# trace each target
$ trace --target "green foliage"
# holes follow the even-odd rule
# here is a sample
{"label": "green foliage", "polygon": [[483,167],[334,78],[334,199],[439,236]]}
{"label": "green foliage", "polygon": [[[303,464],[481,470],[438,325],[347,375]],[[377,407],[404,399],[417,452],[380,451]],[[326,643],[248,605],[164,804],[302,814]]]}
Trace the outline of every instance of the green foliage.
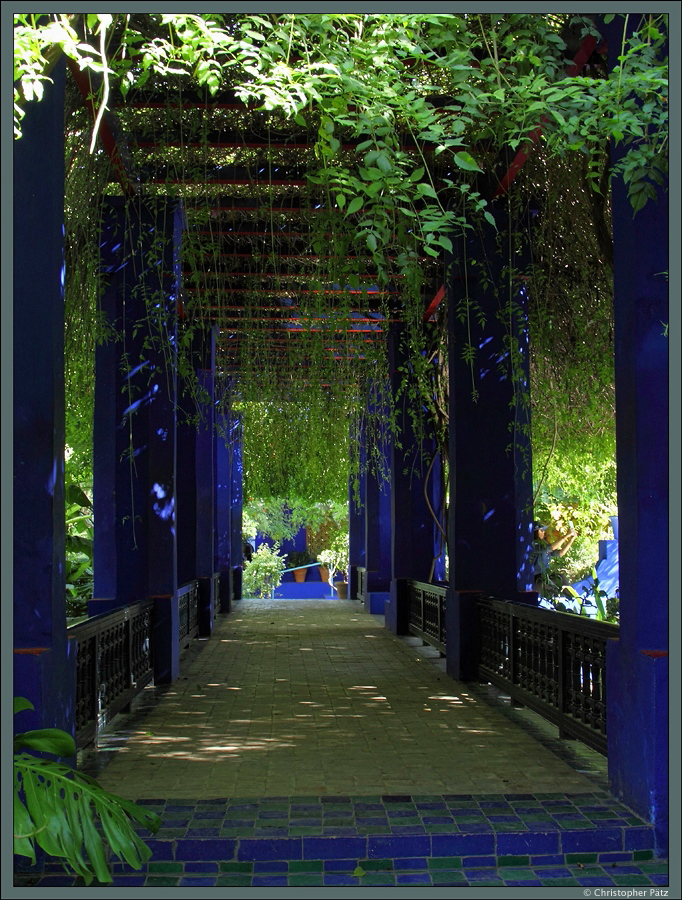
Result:
{"label": "green foliage", "polygon": [[[218,394],[243,410],[247,496],[299,498],[308,506],[330,498],[344,502],[348,483],[363,468],[381,467],[381,440],[398,432],[386,361],[387,320],[397,315],[408,325],[404,396],[433,422],[446,464],[447,360],[444,322],[424,326],[424,297],[443,280],[443,253],[461,253],[465,237],[477,224],[493,222],[477,177],[493,172],[499,147],[522,148],[541,124],[538,146],[514,184],[514,197],[540,208],[532,237],[533,264],[529,273],[534,461],[537,508],[568,499],[595,515],[589,504],[610,505],[614,497],[612,333],[608,180],[623,178],[635,212],[654,196],[667,171],[667,16],[615,17],[623,32],[618,65],[611,71],[595,54],[585,75],[565,76],[567,62],[594,25],[589,17],[558,14],[330,14],[208,15],[121,14],[15,15],[15,108],[18,133],[25,103],[39,99],[54,60],[63,52],[91,74],[98,115],[115,100],[133,99],[142,87],[168,97],[168,108],[149,113],[120,104],[115,113],[125,134],[143,131],[157,150],[129,149],[128,167],[139,173],[152,163],[164,165],[168,182],[139,184],[143,203],[163,195],[192,200],[183,248],[188,329],[179,344],[179,371],[193,372],[188,349],[190,335],[214,322],[235,335],[234,311],[222,286],[220,241],[196,236],[216,226],[218,190],[205,176],[210,166],[249,165],[257,159],[249,149],[215,151],[211,131],[286,130],[293,137],[312,137],[312,150],[295,152],[305,183],[297,199],[312,211],[296,220],[307,237],[307,256],[317,260],[305,275],[287,268],[277,236],[291,226],[271,173],[292,163],[292,150],[272,150],[267,161],[270,180],[235,189],[269,211],[269,241],[252,243],[240,335],[218,384]],[[86,487],[91,469],[92,368],[95,343],[106,335],[97,311],[98,209],[112,177],[104,154],[88,154],[87,120],[74,105],[67,122],[67,238],[66,293],[70,335],[67,344],[67,442],[73,449],[74,480]],[[203,89],[208,99],[225,89],[256,108],[248,122],[217,107],[179,113],[174,101],[186,90]],[[284,354],[261,317],[263,279],[277,288],[278,316],[298,328]],[[371,341],[353,330],[353,316],[371,288],[401,287],[383,298],[371,291],[377,317]],[[149,340],[162,342],[173,365],[169,334],[149,302]],[[509,361],[519,410],[529,397],[520,380],[512,328]],[[465,293],[456,313],[471,322],[481,315]],[[346,439],[349,428],[366,436],[367,460]],[[286,304],[304,283],[309,287],[294,314]],[[459,350],[474,370],[477,350],[471,341]],[[618,145],[618,161],[609,169],[606,151],[609,140]],[[366,414],[370,385],[384,395]],[[171,145],[180,122],[187,150]],[[501,297],[500,313],[514,318],[508,297]],[[581,540],[593,539],[595,526],[585,524]],[[510,284],[515,261],[509,253]]]}
{"label": "green foliage", "polygon": [[75,617],[87,614],[87,601],[93,597],[94,572],[94,554],[93,549],[94,531],[92,501],[78,484],[69,483],[65,484],[65,508],[66,520],[65,548],[67,605],[67,616]]}
{"label": "green foliage", "polygon": [[245,563],[242,583],[244,596],[263,597],[270,596],[281,580],[282,572],[286,566],[284,557],[279,553],[279,546],[270,547],[266,544],[262,544],[254,554],[251,561]]}
{"label": "green foliage", "polygon": [[[113,883],[106,855],[105,841],[114,854],[137,870],[151,857],[151,851],[134,830],[140,824],[154,834],[160,825],[158,816],[125,799],[104,791],[94,779],[59,762],[34,756],[32,752],[47,753],[59,757],[75,757],[76,749],[72,736],[59,729],[47,728],[17,734],[14,739],[14,853],[36,862],[35,850],[36,844],[47,853],[62,860],[65,867],[83,878],[88,886],[95,878],[101,883]],[[33,708],[32,704],[23,698],[14,698],[14,713]],[[96,826],[96,818],[101,822],[104,841]]]}
{"label": "green foliage", "polygon": [[328,549],[321,551],[318,555],[318,559],[321,564],[326,565],[329,569],[333,580],[335,573],[339,573],[344,581],[347,577],[347,572],[349,564],[349,536],[347,532],[345,533],[338,533],[332,540]]}

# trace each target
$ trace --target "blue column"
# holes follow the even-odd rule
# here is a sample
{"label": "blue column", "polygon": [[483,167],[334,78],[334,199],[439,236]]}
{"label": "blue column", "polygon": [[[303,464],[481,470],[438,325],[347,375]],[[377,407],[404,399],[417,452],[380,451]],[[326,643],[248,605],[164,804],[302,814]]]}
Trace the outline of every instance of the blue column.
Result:
{"label": "blue column", "polygon": [[243,447],[242,424],[241,416],[234,415],[231,423],[230,450],[230,473],[231,493],[230,516],[230,536],[232,571],[232,599],[236,601],[242,599],[242,551],[243,547],[242,526],[243,491]]}
{"label": "blue column", "polygon": [[52,70],[53,83],[46,83],[42,101],[27,104],[21,139],[14,142],[13,188],[14,211],[13,258],[14,298],[13,352],[14,426],[13,440],[14,694],[25,697],[35,705],[35,712],[24,712],[17,720],[17,731],[40,727],[58,727],[74,733],[75,666],[66,633],[64,489],[63,263],[64,129],[64,63]]}
{"label": "blue column", "polygon": [[215,439],[216,469],[216,481],[215,516],[216,526],[215,549],[215,569],[219,574],[220,593],[219,602],[219,611],[226,614],[231,610],[232,588],[231,503],[230,431],[230,415],[221,412],[216,415],[218,420]]}
{"label": "blue column", "polygon": [[357,484],[350,479],[349,486],[349,598],[356,599],[358,595],[358,568],[366,568],[365,545],[366,480],[363,468],[365,463],[364,444],[364,429],[359,425],[351,431],[350,439],[359,449],[359,456],[360,470],[357,474]]}
{"label": "blue column", "polygon": [[376,444],[372,451],[367,447],[367,453],[374,452],[380,464],[374,463],[368,467],[366,476],[365,529],[366,589],[365,609],[372,614],[384,614],[385,603],[390,597],[390,589],[392,574],[391,511],[391,442],[385,403],[379,386],[373,385],[369,390],[367,418],[373,420],[371,440]]}
{"label": "blue column", "polygon": [[209,636],[212,632],[214,615],[218,602],[218,597],[214,596],[215,548],[214,542],[215,530],[215,499],[216,495],[215,466],[215,410],[214,399],[215,347],[216,329],[212,328],[205,336],[203,363],[208,367],[198,370],[198,387],[201,394],[199,399],[201,415],[196,434],[196,573],[200,583],[200,598],[199,623],[201,636]]}
{"label": "blue column", "polygon": [[101,254],[107,281],[102,303],[118,338],[97,349],[94,436],[95,599],[88,604],[90,615],[152,596],[156,597],[155,678],[159,681],[172,681],[179,672],[177,639],[176,432],[177,395],[176,320],[182,211],[165,201],[157,206],[112,198],[103,230]]}
{"label": "blue column", "polygon": [[[449,535],[451,596],[448,601],[448,673],[459,679],[474,677],[466,660],[475,638],[475,620],[471,599],[478,591],[504,599],[524,602],[537,595],[528,592],[531,584],[530,550],[532,541],[532,492],[529,408],[528,347],[525,287],[505,271],[511,261],[497,251],[498,235],[503,235],[499,246],[506,247],[507,215],[495,211],[499,231],[489,228],[482,234],[473,233],[456,244],[447,288],[449,324],[450,482]],[[473,344],[473,364],[466,362],[464,349]]]}
{"label": "blue column", "polygon": [[[390,589],[390,600],[386,605],[386,626],[395,634],[408,633],[409,613],[405,592],[399,589],[399,581],[410,579],[425,582],[429,580],[435,554],[433,518],[429,511],[425,494],[425,478],[429,462],[436,450],[429,422],[424,420],[425,435],[415,433],[414,422],[404,396],[398,400],[397,421],[400,430],[396,440],[391,441],[390,455],[391,493],[391,533],[392,573]],[[403,343],[403,330],[393,327],[389,336],[389,362],[394,396],[398,396],[402,376],[400,369],[410,364]]]}
{"label": "blue column", "polygon": [[[607,721],[609,781],[614,794],[654,826],[658,851],[667,854],[668,832],[668,634],[669,572],[668,339],[665,331],[668,320],[669,217],[667,184],[657,189],[657,201],[650,200],[635,216],[620,178],[612,187],[614,246],[614,320],[619,564],[620,638],[607,646]],[[622,39],[616,21],[604,29],[608,39],[610,66],[614,66]]]}

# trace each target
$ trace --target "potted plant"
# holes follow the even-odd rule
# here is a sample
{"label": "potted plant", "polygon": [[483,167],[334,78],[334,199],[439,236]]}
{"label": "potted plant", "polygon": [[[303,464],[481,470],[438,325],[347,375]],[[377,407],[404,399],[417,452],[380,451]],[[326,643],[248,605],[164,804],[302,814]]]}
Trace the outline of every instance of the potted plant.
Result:
{"label": "potted plant", "polygon": [[242,583],[244,596],[264,597],[272,595],[275,589],[279,585],[285,565],[284,557],[278,553],[279,545],[271,547],[263,543],[253,555],[251,561],[245,563]]}
{"label": "potted plant", "polygon": [[300,583],[305,581],[306,575],[306,567],[315,560],[307,550],[301,551],[294,551],[289,554],[287,558],[287,567],[293,570],[295,581]]}
{"label": "potted plant", "polygon": [[[349,537],[347,533],[339,533],[332,542],[330,547],[319,554],[318,559],[322,564],[328,566],[332,576],[333,585],[337,592],[340,599],[347,599],[347,570],[349,562]],[[340,577],[336,580],[333,579],[337,572]]]}

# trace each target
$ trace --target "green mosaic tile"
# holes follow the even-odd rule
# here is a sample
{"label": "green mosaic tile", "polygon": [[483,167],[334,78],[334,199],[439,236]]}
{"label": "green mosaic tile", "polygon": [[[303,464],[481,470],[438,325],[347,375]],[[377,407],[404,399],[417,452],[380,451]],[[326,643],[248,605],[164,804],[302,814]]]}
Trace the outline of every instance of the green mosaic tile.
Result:
{"label": "green mosaic tile", "polygon": [[259,818],[255,826],[260,829],[267,828],[289,828],[289,817],[286,818],[279,819],[263,818]]}
{"label": "green mosaic tile", "polygon": [[583,819],[578,820],[574,819],[568,820],[558,820],[557,823],[563,830],[591,829],[595,828],[592,823]]}
{"label": "green mosaic tile", "polygon": [[591,812],[587,813],[587,814],[591,820],[596,821],[606,819],[620,818],[620,816],[611,811],[601,811],[599,812]]}
{"label": "green mosaic tile", "polygon": [[541,882],[543,886],[552,887],[558,887],[579,886],[580,884],[576,878],[552,878],[544,879],[540,878]]}
{"label": "green mosaic tile", "polygon": [[453,811],[454,818],[457,824],[469,824],[478,823],[483,822],[485,818],[482,814],[475,816],[471,815],[459,816]]}
{"label": "green mosaic tile", "polygon": [[366,859],[364,860],[359,860],[358,865],[366,871],[376,871],[393,870],[393,859]]}
{"label": "green mosaic tile", "polygon": [[510,866],[513,867],[526,867],[530,866],[530,856],[503,855],[498,857],[498,866],[501,868]]}
{"label": "green mosaic tile", "polygon": [[431,802],[442,802],[442,796],[436,795],[412,795],[412,799],[414,803]]}
{"label": "green mosaic tile", "polygon": [[637,850],[639,851],[634,851],[633,856],[633,860],[653,860],[654,854],[652,850]]}
{"label": "green mosaic tile", "polygon": [[627,816],[626,819],[627,824],[631,826],[646,826],[645,822],[638,818],[633,816]]}
{"label": "green mosaic tile", "polygon": [[335,817],[325,817],[323,820],[323,824],[325,827],[336,826],[347,827],[351,827],[355,825],[355,819],[352,817],[345,818]]}
{"label": "green mosaic tile", "polygon": [[392,874],[386,873],[368,873],[360,878],[359,885],[376,886],[395,886],[395,878]]}
{"label": "green mosaic tile", "polygon": [[190,823],[190,828],[220,828],[223,822],[223,818],[217,819],[199,819],[193,818]]}
{"label": "green mosaic tile", "polygon": [[294,874],[322,872],[324,867],[323,861],[319,860],[297,860],[293,861],[289,861],[289,872]]}
{"label": "green mosaic tile", "polygon": [[530,814],[521,813],[520,815],[521,819],[525,822],[542,822],[553,821],[552,816],[546,813],[528,813]]}
{"label": "green mosaic tile", "polygon": [[216,887],[243,886],[251,887],[252,875],[236,875],[221,875],[217,877],[215,885]]}
{"label": "green mosaic tile", "polygon": [[237,837],[242,838],[255,836],[255,828],[226,827],[221,829],[218,836],[222,838],[229,837]]}
{"label": "green mosaic tile", "polygon": [[158,840],[167,840],[181,838],[185,836],[187,829],[186,827],[178,828],[162,828],[156,833],[155,838]]}
{"label": "green mosaic tile", "polygon": [[429,869],[462,869],[462,861],[461,857],[438,857],[436,858],[430,858],[426,861]]}
{"label": "green mosaic tile", "polygon": [[389,817],[390,826],[417,825],[421,825],[421,819],[419,816],[409,817]]}
{"label": "green mosaic tile", "polygon": [[174,872],[183,873],[183,862],[173,862],[169,861],[167,862],[150,862],[148,865],[148,874],[157,873],[172,873]]}
{"label": "green mosaic tile", "polygon": [[667,862],[655,862],[639,861],[638,864],[639,869],[646,874],[667,874],[669,868]]}
{"label": "green mosaic tile", "polygon": [[367,826],[363,825],[361,826],[357,826],[358,835],[377,834],[386,834],[389,826]]}
{"label": "green mosaic tile", "polygon": [[522,830],[527,830],[522,824],[516,823],[494,822],[490,823],[493,827],[495,832],[518,832]]}
{"label": "green mosaic tile", "polygon": [[222,862],[218,864],[220,873],[251,873],[253,870],[253,862]]}
{"label": "green mosaic tile", "polygon": [[519,865],[518,867],[500,865],[496,873],[502,878],[506,880],[511,879],[517,880],[522,879],[536,879],[537,875],[534,870],[529,867],[527,868]]}
{"label": "green mosaic tile", "polygon": [[651,883],[650,879],[645,875],[627,874],[619,875],[611,871],[610,876],[617,885],[631,886],[644,885],[650,885]]}
{"label": "green mosaic tile", "polygon": [[598,853],[566,853],[565,858],[567,864],[590,863],[596,863],[598,858]]}
{"label": "green mosaic tile", "polygon": [[290,826],[287,833],[291,836],[298,836],[313,835],[322,836],[322,826]]}
{"label": "green mosaic tile", "polygon": [[427,833],[457,833],[461,830],[454,823],[445,823],[443,824],[425,824],[423,827]]}
{"label": "green mosaic tile", "polygon": [[[454,882],[464,884],[468,883],[463,873],[453,870],[446,871],[444,870],[435,870],[430,873],[433,884],[449,883]],[[480,882],[476,882],[477,886]]]}
{"label": "green mosaic tile", "polygon": [[324,879],[322,875],[304,874],[298,875],[289,875],[288,880],[288,886],[324,886]]}
{"label": "green mosaic tile", "polygon": [[168,876],[148,876],[145,881],[144,886],[147,887],[162,887],[179,886],[180,879],[179,877],[175,878]]}

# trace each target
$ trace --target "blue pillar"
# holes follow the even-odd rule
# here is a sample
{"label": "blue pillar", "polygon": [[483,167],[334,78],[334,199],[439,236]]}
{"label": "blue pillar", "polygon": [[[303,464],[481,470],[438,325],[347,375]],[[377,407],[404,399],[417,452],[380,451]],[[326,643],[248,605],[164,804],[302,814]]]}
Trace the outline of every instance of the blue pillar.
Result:
{"label": "blue pillar", "polygon": [[212,328],[204,337],[203,367],[197,372],[201,415],[196,434],[196,574],[200,582],[199,626],[202,637],[212,634],[214,614],[218,603],[218,597],[214,596],[215,548],[214,544],[216,483],[215,478],[215,413],[214,394],[216,329]]}
{"label": "blue pillar", "polygon": [[60,727],[74,734],[75,666],[66,631],[64,485],[63,264],[64,128],[64,63],[60,63],[52,72],[53,83],[46,83],[42,101],[27,104],[21,139],[14,142],[13,188],[14,211],[13,258],[14,299],[13,383],[14,419],[13,445],[14,695],[25,697],[33,703],[36,712],[23,712],[17,720],[17,731],[40,727]]}
{"label": "blue pillar", "polygon": [[[459,602],[477,592],[522,602],[537,595],[524,593],[531,588],[530,550],[532,539],[532,491],[529,410],[528,346],[525,287],[505,270],[514,262],[498,252],[498,235],[503,235],[499,246],[506,247],[507,216],[496,211],[497,233],[493,228],[461,238],[455,249],[447,287],[449,324],[450,482],[449,532],[451,597],[448,624],[448,672],[455,678],[471,677],[460,665],[475,637],[470,602]],[[473,346],[473,364],[467,362],[464,353],[470,342]]]}
{"label": "blue pillar", "polygon": [[230,450],[230,473],[231,493],[230,516],[230,537],[232,572],[232,599],[236,601],[242,599],[242,552],[243,548],[242,525],[243,491],[243,429],[241,416],[235,414],[231,423]]}
{"label": "blue pillar", "polygon": [[[614,794],[655,827],[657,851],[667,855],[668,833],[668,613],[669,593],[668,518],[669,468],[668,445],[668,337],[664,332],[668,317],[668,184],[657,189],[657,201],[650,200],[634,215],[621,178],[614,181],[612,190],[614,245],[614,319],[619,566],[620,636],[607,647],[607,724],[609,781]],[[622,38],[616,20],[604,30],[608,39],[610,66],[615,65]]]}
{"label": "blue pillar", "polygon": [[364,468],[365,461],[364,446],[364,429],[358,424],[351,431],[350,439],[359,449],[359,470],[356,476],[357,481],[350,479],[349,488],[349,598],[355,600],[358,596],[358,568],[366,568],[365,545],[366,479]]}
{"label": "blue pillar", "polygon": [[217,413],[218,420],[215,439],[216,469],[216,481],[215,516],[216,526],[215,549],[215,569],[219,574],[219,611],[226,614],[231,610],[232,588],[231,508],[230,423],[229,413]]}
{"label": "blue pillar", "polygon": [[[433,518],[428,508],[425,492],[428,465],[436,449],[429,423],[425,418],[423,424],[426,434],[416,434],[411,410],[406,406],[407,398],[403,395],[398,401],[396,412],[399,431],[396,440],[392,440],[390,449],[391,503],[391,543],[392,575],[390,587],[390,600],[386,605],[386,626],[395,634],[408,633],[409,615],[406,594],[400,587],[400,582],[407,579],[425,582],[429,580],[435,555]],[[402,329],[392,327],[389,337],[389,365],[394,396],[398,396],[402,375],[400,370],[410,364],[403,342],[404,334]]]}
{"label": "blue pillar", "polygon": [[365,530],[366,590],[365,609],[372,614],[384,614],[385,604],[389,599],[392,574],[391,501],[391,439],[385,401],[381,394],[382,386],[374,384],[370,387],[367,416],[372,422],[369,440],[374,441],[374,446],[365,448],[368,456],[373,455],[375,459],[366,469]]}
{"label": "blue pillar", "polygon": [[156,618],[155,677],[158,682],[175,680],[179,671],[177,639],[176,456],[177,372],[176,349],[176,308],[179,283],[179,251],[182,228],[182,210],[164,201],[157,206],[112,198],[104,225],[101,252],[107,283],[101,303],[118,337],[97,349],[94,436],[95,599],[87,605],[91,615],[152,596],[156,597]]}

